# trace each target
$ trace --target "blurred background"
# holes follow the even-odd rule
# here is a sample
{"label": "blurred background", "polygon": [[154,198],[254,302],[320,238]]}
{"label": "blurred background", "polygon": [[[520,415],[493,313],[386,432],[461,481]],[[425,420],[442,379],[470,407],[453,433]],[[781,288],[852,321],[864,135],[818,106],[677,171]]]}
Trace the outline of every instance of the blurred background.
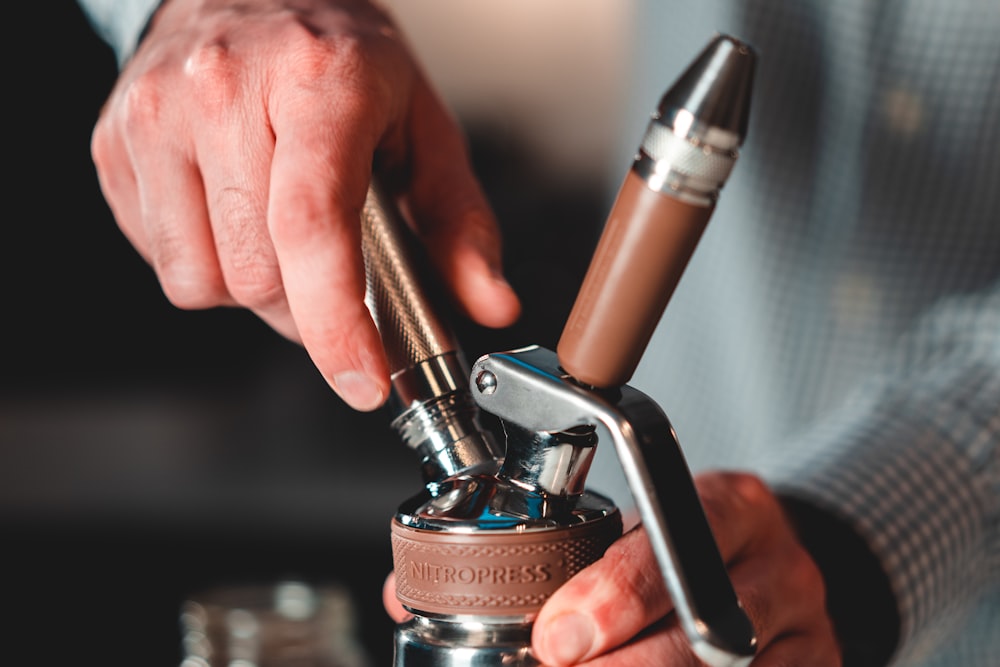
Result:
{"label": "blurred background", "polygon": [[[357,631],[372,665],[390,664],[392,627],[381,607],[380,590],[391,565],[388,523],[398,504],[421,488],[416,462],[389,430],[386,415],[353,413],[329,390],[303,351],[239,309],[181,312],[166,301],[153,274],[120,233],[101,195],[89,154],[90,132],[117,73],[112,52],[91,30],[75,2],[18,3],[7,26],[23,33],[26,47],[10,55],[7,104],[8,205],[2,240],[4,297],[0,375],[0,538],[5,596],[16,622],[7,624],[3,664],[88,664],[174,667],[182,660],[179,611],[184,600],[207,587],[293,578],[344,586],[355,608]],[[633,22],[632,3],[572,2],[447,3],[391,3],[431,74],[466,128],[477,170],[505,230],[507,275],[524,300],[524,318],[509,330],[485,331],[463,322],[454,323],[467,357],[532,343],[554,347],[614,192],[654,99],[626,100]]]}

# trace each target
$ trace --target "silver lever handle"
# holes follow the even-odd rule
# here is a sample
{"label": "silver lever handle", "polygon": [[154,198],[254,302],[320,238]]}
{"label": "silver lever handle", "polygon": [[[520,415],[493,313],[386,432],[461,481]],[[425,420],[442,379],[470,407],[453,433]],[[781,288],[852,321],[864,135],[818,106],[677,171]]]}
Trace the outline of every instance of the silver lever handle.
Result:
{"label": "silver lever handle", "polygon": [[486,355],[474,363],[471,376],[476,388],[473,395],[480,407],[504,420],[534,431],[560,432],[584,425],[602,426],[613,441],[682,627],[696,654],[711,667],[741,667],[750,663],[757,647],[753,628],[738,601],[699,500],[694,484],[669,420],[653,400],[627,384],[614,392],[599,392],[582,387],[564,374],[554,353],[544,348],[530,347],[518,351]]}

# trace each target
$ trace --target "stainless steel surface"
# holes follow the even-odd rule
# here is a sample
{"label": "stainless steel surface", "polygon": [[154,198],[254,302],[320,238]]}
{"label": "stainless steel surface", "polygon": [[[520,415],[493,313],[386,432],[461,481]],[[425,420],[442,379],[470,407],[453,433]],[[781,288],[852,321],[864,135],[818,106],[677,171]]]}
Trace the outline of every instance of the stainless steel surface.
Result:
{"label": "stainless steel surface", "polygon": [[[583,388],[561,371],[556,353],[539,347],[481,357],[464,377],[457,377],[464,365],[453,339],[437,318],[405,239],[406,225],[375,183],[363,214],[363,235],[369,286],[368,301],[389,353],[399,414],[393,424],[405,441],[422,455],[426,488],[400,505],[393,524],[394,567],[397,574],[397,596],[416,617],[396,627],[394,664],[398,667],[491,667],[539,664],[530,651],[531,619],[551,593],[577,570],[597,559],[621,529],[620,513],[609,499],[585,490],[585,482],[598,438],[610,438],[621,461],[681,626],[696,654],[711,667],[739,667],[750,663],[757,647],[753,629],[736,596],[669,420],[652,400],[627,385],[606,392]],[[651,189],[710,207],[729,175],[745,133],[754,57],[749,45],[719,34],[661,100],[632,168]],[[448,570],[487,573],[500,570],[488,559],[526,551],[527,540],[540,540],[546,553],[569,545],[565,558],[570,558],[577,530],[599,532],[608,525],[617,529],[593,540],[600,545],[542,594],[512,592],[510,579],[497,580],[498,593],[487,587],[457,590],[457,581],[434,574]],[[507,449],[502,456],[475,423],[479,406],[502,420]]]}
{"label": "stainless steel surface", "polygon": [[436,486],[434,494],[420,494],[402,503],[396,517],[403,525],[428,531],[448,531],[499,535],[504,533],[523,534],[602,520],[616,513],[618,509],[610,500],[599,494],[588,492],[573,498],[571,502],[537,491],[528,490],[506,479],[484,475],[458,475]]}
{"label": "stainless steel surface", "polygon": [[670,193],[688,202],[707,206],[715,202],[738,156],[738,150],[746,135],[756,57],[752,46],[730,36],[721,34],[716,36],[661,99],[644,136],[632,169],[654,190]]}
{"label": "stainless steel surface", "polygon": [[527,622],[500,623],[456,622],[425,618],[418,616],[401,626],[397,633],[394,667],[535,667],[541,665],[530,652],[531,623]]}
{"label": "stainless steel surface", "polygon": [[377,180],[373,180],[361,216],[363,249],[366,271],[366,302],[380,333],[389,361],[393,384],[392,402],[396,413],[393,426],[404,442],[418,453],[425,482],[432,483],[463,471],[478,469],[495,470],[498,456],[492,436],[479,425],[477,408],[469,398],[467,368],[451,331],[441,319],[427,286],[433,282],[410,236],[409,229],[392,200],[383,192]]}
{"label": "stainless steel surface", "polygon": [[504,420],[534,431],[565,431],[584,424],[599,427],[610,437],[619,456],[683,630],[700,658],[713,667],[733,667],[750,663],[756,644],[753,629],[735,595],[671,425],[656,403],[628,385],[611,392],[598,392],[581,387],[562,373],[555,353],[536,346],[513,352],[483,356],[473,365],[472,376],[479,379],[486,372],[492,379],[489,392],[478,391],[474,396],[481,407]]}
{"label": "stainless steel surface", "polygon": [[506,437],[506,454],[498,476],[527,491],[540,494],[552,502],[577,498],[585,493],[586,478],[596,451],[597,437],[593,429],[586,427],[560,432],[540,432],[520,428],[513,422],[506,422],[504,426]]}

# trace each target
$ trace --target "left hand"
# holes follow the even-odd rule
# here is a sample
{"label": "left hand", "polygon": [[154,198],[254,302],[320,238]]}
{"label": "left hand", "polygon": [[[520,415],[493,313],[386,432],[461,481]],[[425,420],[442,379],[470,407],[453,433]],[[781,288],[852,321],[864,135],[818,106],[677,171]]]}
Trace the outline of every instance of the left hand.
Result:
{"label": "left hand", "polygon": [[[825,587],[820,571],[798,540],[776,497],[760,479],[745,473],[705,473],[695,479],[700,497],[736,592],[757,632],[758,648],[752,667],[803,665],[811,667],[841,666],[840,649],[825,606]],[[533,651],[548,666],[633,667],[700,666],[676,620],[660,571],[644,530],[639,525],[613,544],[602,558],[565,583],[543,606],[533,628]]]}

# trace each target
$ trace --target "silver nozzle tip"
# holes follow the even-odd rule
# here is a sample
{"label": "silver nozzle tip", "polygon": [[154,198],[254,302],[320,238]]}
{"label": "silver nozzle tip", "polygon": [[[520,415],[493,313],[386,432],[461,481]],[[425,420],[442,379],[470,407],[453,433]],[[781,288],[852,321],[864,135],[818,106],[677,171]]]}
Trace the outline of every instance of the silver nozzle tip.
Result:
{"label": "silver nozzle tip", "polygon": [[658,108],[659,115],[664,119],[676,117],[678,111],[685,110],[697,124],[734,134],[741,144],[747,133],[756,56],[755,50],[747,43],[726,34],[717,34],[660,100]]}
{"label": "silver nozzle tip", "polygon": [[717,34],[662,97],[648,126],[634,164],[635,171],[653,190],[673,194],[692,204],[709,205],[716,200],[730,173],[747,132],[756,53],[747,43],[723,34]]}

